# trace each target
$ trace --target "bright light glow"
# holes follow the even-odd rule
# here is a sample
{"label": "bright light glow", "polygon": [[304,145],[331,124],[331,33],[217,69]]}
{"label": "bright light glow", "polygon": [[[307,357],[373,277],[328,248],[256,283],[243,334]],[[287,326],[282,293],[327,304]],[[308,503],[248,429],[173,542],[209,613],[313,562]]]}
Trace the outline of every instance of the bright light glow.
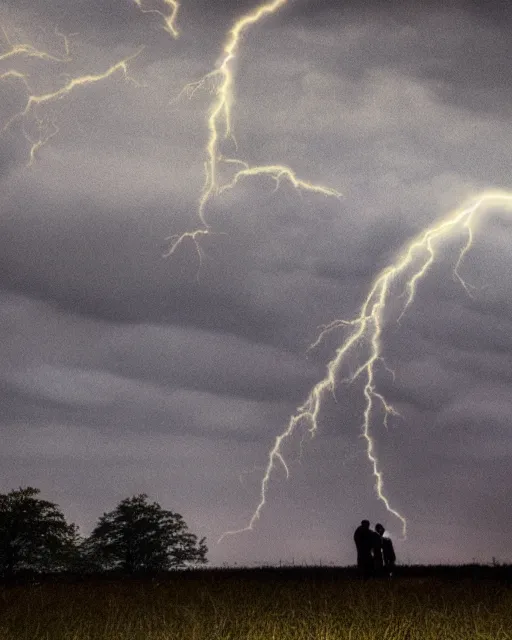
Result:
{"label": "bright light glow", "polygon": [[142,0],[134,0],[135,3],[143,13],[151,13],[159,15],[163,19],[164,25],[163,27],[165,31],[175,38],[179,38],[179,31],[176,25],[177,17],[180,6],[179,2],[176,0],[162,0],[165,5],[169,7],[169,13],[167,14],[158,9],[149,9],[145,7]]}
{"label": "bright light glow", "polygon": [[56,35],[63,39],[64,56],[57,56],[38,49],[29,43],[25,43],[13,44],[7,31],[3,25],[0,25],[0,29],[3,35],[3,38],[9,47],[7,51],[0,53],[0,63],[17,56],[28,58],[35,58],[46,61],[61,62],[68,62],[71,60],[70,55],[70,50],[69,37],[55,30]]}
{"label": "bright light glow", "polygon": [[[260,5],[236,21],[227,36],[218,66],[198,81],[187,85],[181,92],[191,98],[200,89],[207,89],[215,95],[210,107],[207,123],[208,139],[206,146],[205,181],[199,201],[199,218],[203,228],[174,237],[167,255],[172,255],[187,238],[193,241],[200,260],[202,256],[198,242],[199,238],[209,234],[211,228],[205,217],[205,208],[210,199],[215,195],[232,188],[244,177],[263,175],[267,175],[275,179],[277,189],[283,179],[287,179],[295,188],[337,198],[342,195],[336,190],[298,178],[293,170],[284,165],[274,164],[252,167],[244,161],[236,158],[227,158],[222,155],[220,148],[221,142],[230,139],[236,148],[236,142],[232,125],[232,114],[235,103],[234,96],[234,77],[233,66],[236,61],[242,37],[248,29],[270,15],[274,14],[287,4],[288,0],[274,0]],[[220,185],[219,176],[221,165],[237,165],[242,166],[228,183]]]}
{"label": "bright light glow", "polygon": [[[37,153],[59,130],[52,115],[41,115],[40,108],[65,97],[76,89],[88,85],[107,79],[118,72],[122,72],[125,79],[137,84],[128,74],[128,63],[138,56],[142,50],[141,47],[137,52],[115,63],[104,72],[96,74],[87,74],[69,79],[62,87],[54,91],[41,94],[34,93],[31,88],[28,75],[15,69],[8,70],[0,75],[0,81],[16,80],[23,84],[27,95],[25,105],[22,109],[9,118],[0,131],[5,132],[17,121],[22,121],[22,131],[30,145],[28,166],[34,162]],[[36,137],[26,131],[25,124],[31,116],[38,132]],[[31,45],[18,45],[18,53],[24,55],[23,51],[32,51]],[[42,54],[37,56],[43,59]]]}
{"label": "bright light glow", "polygon": [[[404,315],[414,300],[419,282],[424,278],[438,257],[443,243],[457,234],[465,233],[466,240],[458,256],[453,273],[468,293],[470,288],[459,273],[465,256],[472,247],[477,226],[492,208],[497,208],[512,214],[512,192],[489,190],[478,195],[466,205],[452,212],[408,242],[395,260],[378,274],[371,286],[357,317],[351,320],[337,320],[324,327],[311,349],[317,346],[329,332],[339,329],[348,332],[336,351],[335,357],[328,363],[326,376],[314,386],[304,403],[290,419],[286,428],[276,439],[268,455],[268,462],[260,486],[260,500],[247,526],[239,530],[227,531],[220,537],[219,542],[226,536],[252,530],[265,506],[269,482],[277,462],[283,465],[282,444],[302,425],[307,427],[312,437],[318,431],[319,417],[326,396],[334,393],[341,382],[352,383],[361,378],[364,384],[363,391],[365,406],[362,423],[362,434],[366,442],[366,452],[375,480],[376,493],[388,511],[401,522],[403,538],[407,533],[407,522],[403,515],[392,507],[384,492],[383,474],[380,469],[371,430],[371,424],[377,408],[381,408],[384,424],[389,416],[397,415],[396,410],[376,388],[376,375],[379,365],[384,366],[381,341],[386,312],[395,289],[399,288],[404,301],[398,320]],[[350,354],[360,355],[365,353],[359,366],[348,378],[342,379],[342,368]]]}
{"label": "bright light glow", "polygon": [[[465,239],[454,266],[453,275],[470,296],[471,288],[460,273],[465,257],[472,247],[478,226],[494,207],[512,214],[512,192],[489,190],[481,193],[464,206],[451,212],[410,240],[391,264],[377,274],[355,318],[349,320],[337,319],[324,327],[310,349],[317,347],[329,333],[341,330],[344,336],[333,357],[326,365],[326,374],[311,390],[305,401],[290,418],[285,428],[276,438],[269,452],[260,487],[259,501],[246,527],[223,533],[219,542],[226,536],[252,530],[266,503],[269,483],[276,466],[281,465],[289,478],[290,470],[283,456],[283,445],[298,429],[312,437],[318,432],[320,416],[327,398],[335,393],[341,385],[361,381],[364,406],[361,428],[366,447],[366,453],[375,481],[376,494],[390,514],[400,521],[404,539],[407,533],[407,522],[404,516],[392,506],[384,490],[384,481],[371,431],[375,417],[380,416],[385,427],[389,418],[399,415],[395,408],[378,390],[376,379],[381,367],[394,375],[384,362],[382,344],[384,327],[392,316],[391,302],[400,301],[401,309],[395,320],[399,321],[414,302],[418,287],[440,255],[446,242],[464,233]],[[237,147],[232,125],[234,104],[234,67],[244,35],[250,28],[283,8],[289,0],[274,0],[259,5],[236,21],[228,33],[218,65],[200,80],[186,86],[182,91],[191,98],[200,89],[210,90],[214,95],[208,111],[204,186],[200,195],[198,210],[201,228],[170,237],[169,257],[185,242],[191,240],[202,264],[201,240],[213,232],[205,216],[206,207],[212,197],[235,188],[243,179],[259,176],[270,177],[275,183],[276,191],[284,180],[297,189],[328,197],[340,198],[341,194],[335,189],[300,178],[288,166],[274,163],[252,166],[242,159],[223,156],[221,145],[229,139]],[[16,122],[21,122],[21,129],[30,146],[29,165],[34,161],[38,151],[60,131],[53,115],[44,111],[44,107],[66,97],[77,89],[105,80],[120,72],[127,81],[136,82],[129,76],[128,66],[141,52],[142,48],[99,73],[89,73],[68,79],[59,89],[39,94],[33,91],[28,74],[15,68],[0,73],[0,81],[21,83],[27,95],[23,108],[9,118],[0,131],[5,132]],[[4,27],[0,26],[6,47],[0,54],[0,63],[29,57],[51,63],[63,63],[71,61],[69,37],[55,32],[63,42],[63,55],[59,56],[39,49],[29,43],[13,43]],[[177,0],[160,0],[170,12],[147,7],[144,0],[133,0],[141,12],[157,14],[164,22],[163,28],[176,39],[179,35],[176,22],[180,5]],[[355,371],[344,377],[345,364],[355,359],[359,363]],[[229,180],[221,182],[220,173],[232,168]],[[29,133],[26,126],[30,122],[36,133]]]}

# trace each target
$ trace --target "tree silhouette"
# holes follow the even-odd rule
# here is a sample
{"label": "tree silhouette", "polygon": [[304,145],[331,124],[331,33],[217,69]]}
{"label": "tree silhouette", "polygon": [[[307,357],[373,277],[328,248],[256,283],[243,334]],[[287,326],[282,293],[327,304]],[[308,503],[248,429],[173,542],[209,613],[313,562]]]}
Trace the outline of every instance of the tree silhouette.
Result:
{"label": "tree silhouette", "polygon": [[182,515],[164,509],[156,502],[150,504],[145,493],[120,501],[116,509],[103,515],[85,544],[88,553],[97,558],[104,569],[121,569],[128,573],[144,571],[150,572],[207,563],[205,537],[198,541],[197,537],[189,531]]}
{"label": "tree silhouette", "polygon": [[78,532],[76,525],[67,523],[59,507],[55,504],[36,497],[41,490],[30,487],[13,490],[6,494],[0,494],[0,571],[5,578],[10,579],[18,572],[25,570],[41,572],[61,571],[67,569],[77,552]]}

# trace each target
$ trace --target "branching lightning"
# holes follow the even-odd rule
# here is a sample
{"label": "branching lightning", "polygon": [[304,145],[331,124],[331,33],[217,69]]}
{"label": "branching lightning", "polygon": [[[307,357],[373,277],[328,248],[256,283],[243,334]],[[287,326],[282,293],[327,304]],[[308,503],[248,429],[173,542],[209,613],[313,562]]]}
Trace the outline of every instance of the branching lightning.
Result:
{"label": "branching lightning", "polygon": [[[499,207],[512,213],[512,191],[485,191],[464,206],[450,213],[409,241],[393,262],[379,273],[371,285],[356,317],[350,320],[336,320],[322,328],[317,340],[309,348],[317,347],[328,334],[342,329],[344,336],[333,357],[326,365],[326,375],[311,390],[305,401],[289,419],[287,426],[276,438],[269,452],[260,487],[259,501],[246,527],[225,533],[219,538],[252,530],[266,503],[269,484],[276,467],[280,464],[289,478],[290,471],[283,454],[283,444],[301,428],[303,436],[315,437],[326,399],[334,394],[340,385],[361,382],[364,407],[362,422],[362,434],[375,483],[376,494],[387,510],[401,522],[403,537],[407,532],[407,521],[399,511],[392,507],[384,491],[384,479],[377,456],[371,425],[379,415],[385,427],[389,418],[400,414],[378,389],[377,377],[382,367],[389,372],[383,357],[382,339],[385,326],[392,318],[391,302],[400,299],[401,309],[396,320],[400,321],[414,301],[418,287],[438,258],[445,242],[460,234],[466,235],[452,274],[470,296],[472,287],[462,278],[461,270],[465,257],[472,248],[478,225],[492,208]],[[200,80],[186,86],[182,92],[191,98],[200,90],[208,90],[214,95],[208,110],[207,127],[208,134],[205,150],[205,179],[199,200],[198,211],[201,227],[170,238],[170,245],[167,255],[171,255],[187,240],[193,242],[201,264],[202,254],[201,240],[213,232],[205,216],[206,207],[212,198],[236,187],[243,179],[258,176],[267,176],[274,180],[276,191],[285,180],[296,189],[334,198],[342,197],[338,190],[298,177],[292,169],[283,164],[252,165],[242,159],[225,156],[221,148],[229,139],[237,150],[233,126],[235,67],[243,36],[253,26],[284,7],[289,0],[268,0],[238,19],[229,31],[217,66]],[[142,48],[99,73],[90,73],[70,78],[60,88],[41,94],[34,92],[29,74],[14,67],[0,73],[0,81],[21,83],[26,93],[25,105],[0,128],[0,132],[5,132],[16,122],[21,122],[21,129],[30,146],[29,165],[33,162],[38,152],[59,130],[53,115],[43,108],[66,97],[76,89],[105,80],[119,72],[127,80],[135,82],[128,73],[129,64],[140,54]],[[13,43],[4,27],[0,26],[7,47],[0,54],[0,63],[21,59],[35,59],[50,63],[66,63],[71,60],[69,38],[56,31],[56,35],[62,38],[64,52],[60,56],[37,48],[29,43]],[[146,0],[133,0],[140,11],[158,15],[163,21],[163,27],[174,39],[180,35],[176,24],[180,3],[176,0],[160,0],[169,12],[146,7]],[[358,357],[356,370],[347,373],[349,359],[352,363]],[[37,135],[26,130],[29,122]],[[222,179],[227,172],[230,178]]]}
{"label": "branching lightning", "polygon": [[[211,228],[205,217],[205,207],[213,196],[232,188],[244,177],[266,175],[274,179],[277,189],[283,179],[287,179],[295,188],[338,198],[342,195],[336,190],[298,178],[293,170],[284,165],[276,164],[251,167],[248,163],[240,159],[224,157],[220,150],[221,141],[231,140],[237,146],[232,124],[232,115],[234,104],[234,74],[233,67],[238,55],[242,37],[248,29],[266,17],[278,12],[289,0],[275,0],[260,5],[237,20],[229,32],[223,47],[223,51],[217,67],[198,81],[187,85],[181,92],[191,98],[199,89],[207,89],[215,95],[209,109],[208,124],[208,140],[206,145],[205,180],[199,203],[199,216],[202,228],[174,237],[167,255],[171,255],[188,238],[194,242],[200,261],[202,256],[199,246],[199,239],[209,234]],[[229,182],[220,185],[219,176],[222,165],[237,165],[241,166]]]}
{"label": "branching lightning", "polygon": [[178,13],[180,6],[179,2],[176,0],[163,0],[164,4],[169,7],[169,14],[166,14],[162,11],[158,9],[148,9],[144,7],[143,0],[134,0],[135,3],[140,10],[144,13],[151,13],[159,15],[163,19],[164,25],[163,27],[165,31],[175,38],[179,38],[179,31],[176,25]]}
{"label": "branching lightning", "polygon": [[29,58],[34,58],[46,61],[57,62],[68,62],[71,60],[70,55],[70,46],[68,36],[60,33],[56,30],[55,34],[63,39],[64,47],[64,57],[54,55],[38,49],[29,43],[13,44],[3,24],[0,28],[3,34],[4,39],[10,48],[6,51],[0,54],[0,62],[3,62],[11,58],[18,56]]}
{"label": "branching lightning", "polygon": [[[60,100],[78,88],[108,79],[118,72],[122,73],[125,79],[139,86],[137,82],[129,76],[128,67],[129,63],[139,55],[144,47],[140,47],[136,52],[115,63],[102,73],[90,73],[70,78],[63,86],[56,90],[38,94],[34,92],[31,86],[29,75],[17,69],[10,69],[0,74],[0,82],[13,80],[23,83],[26,93],[26,101],[24,107],[7,120],[0,130],[4,134],[15,122],[22,121],[22,131],[25,138],[30,145],[28,166],[33,163],[37,153],[46,143],[58,133],[59,129],[52,114],[45,113],[41,114],[40,109],[50,103]],[[0,63],[16,58],[34,58],[47,62],[55,62],[62,63],[71,61],[69,37],[62,34],[56,29],[55,34],[63,39],[64,51],[64,56],[58,56],[39,49],[29,43],[14,44],[3,26],[0,26],[4,39],[8,46],[7,50],[0,54]],[[142,13],[152,13],[157,14],[164,20],[164,29],[176,39],[179,33],[176,23],[180,5],[178,0],[161,0],[170,9],[168,14],[158,9],[148,9],[143,4],[143,0],[133,0]],[[32,126],[36,133],[30,133],[26,126],[30,118]]]}
{"label": "branching lightning", "polygon": [[290,168],[280,165],[267,165],[251,167],[245,163],[240,163],[246,165],[234,175],[231,181],[218,188],[219,194],[234,187],[240,179],[250,176],[267,175],[274,179],[276,183],[275,191],[279,188],[282,179],[287,179],[296,189],[300,189],[338,198],[342,194],[333,189],[312,183],[298,178]]}
{"label": "branching lightning", "polygon": [[[327,365],[327,375],[314,386],[306,400],[291,417],[285,430],[277,436],[268,456],[268,461],[260,487],[260,500],[247,526],[238,530],[224,532],[219,542],[226,536],[252,530],[266,503],[267,491],[271,476],[277,463],[283,464],[282,445],[302,425],[307,427],[311,436],[317,433],[319,416],[326,396],[333,393],[340,382],[353,383],[360,378],[364,380],[363,392],[365,407],[363,415],[362,434],[366,442],[366,453],[372,469],[377,496],[384,504],[387,510],[401,522],[403,538],[407,532],[407,521],[390,503],[384,492],[383,474],[380,470],[374,442],[371,432],[371,425],[378,406],[382,411],[384,424],[389,416],[397,415],[396,410],[377,389],[376,376],[379,365],[385,366],[382,354],[381,338],[391,297],[396,287],[401,287],[404,301],[398,320],[403,316],[414,300],[418,286],[438,257],[442,243],[461,232],[466,235],[466,240],[458,256],[453,272],[454,276],[469,294],[469,287],[460,274],[462,263],[473,243],[477,225],[492,208],[500,208],[512,214],[512,192],[490,190],[481,193],[465,206],[452,212],[411,240],[394,261],[377,275],[359,311],[359,315],[351,320],[336,320],[323,328],[317,339],[310,348],[317,346],[329,332],[340,329],[349,331],[337,350],[335,356]],[[343,379],[343,368],[348,356],[354,353],[367,353],[354,373]]]}
{"label": "branching lightning", "polygon": [[[31,115],[35,123],[38,134],[35,138],[27,132],[23,125],[22,129],[25,137],[30,144],[28,166],[34,162],[36,154],[58,131],[58,127],[50,116],[40,114],[40,108],[48,104],[64,98],[78,88],[104,80],[121,71],[127,81],[137,84],[128,72],[128,64],[141,53],[142,47],[139,50],[112,65],[105,72],[94,74],[87,74],[71,78],[59,89],[45,93],[37,94],[32,91],[28,74],[12,69],[0,74],[0,81],[17,80],[23,84],[27,95],[25,105],[22,109],[9,118],[0,131],[5,132],[17,121],[26,122]],[[20,45],[19,54],[26,50],[31,51],[30,45]],[[38,52],[38,57],[42,56],[45,52]]]}

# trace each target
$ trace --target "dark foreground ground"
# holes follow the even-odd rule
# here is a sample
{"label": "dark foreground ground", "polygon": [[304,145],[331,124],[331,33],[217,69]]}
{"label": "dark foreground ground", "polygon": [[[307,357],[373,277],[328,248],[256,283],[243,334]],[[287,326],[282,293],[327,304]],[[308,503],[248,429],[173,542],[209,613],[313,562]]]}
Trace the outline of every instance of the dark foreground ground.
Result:
{"label": "dark foreground ground", "polygon": [[151,578],[102,577],[79,579],[69,576],[42,579],[39,584],[0,585],[0,640],[273,640],[288,639],[313,640],[451,640],[512,640],[512,567],[402,567],[392,579],[358,580],[352,569],[318,568],[211,570],[179,572]]}

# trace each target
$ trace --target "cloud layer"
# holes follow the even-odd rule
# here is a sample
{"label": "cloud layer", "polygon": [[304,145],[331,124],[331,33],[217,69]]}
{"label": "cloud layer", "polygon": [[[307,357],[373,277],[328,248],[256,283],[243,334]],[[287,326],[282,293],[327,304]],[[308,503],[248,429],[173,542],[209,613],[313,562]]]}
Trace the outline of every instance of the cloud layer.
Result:
{"label": "cloud layer", "polygon": [[[317,438],[287,445],[290,480],[278,469],[270,486],[268,505],[254,531],[214,544],[223,530],[245,526],[258,500],[260,479],[272,441],[324,371],[341,334],[308,354],[321,324],[355,315],[371,282],[406,240],[481,188],[510,188],[509,158],[512,141],[510,43],[505,27],[512,19],[498,2],[399,7],[385,3],[294,3],[246,35],[237,69],[235,127],[239,156],[253,164],[286,163],[301,177],[342,191],[342,201],[295,190],[284,181],[278,190],[268,176],[248,179],[210,202],[205,213],[214,233],[204,240],[202,266],[191,242],[164,259],[170,235],[195,228],[202,184],[207,111],[212,98],[206,91],[176,100],[183,86],[209,71],[218,59],[226,28],[250,3],[224,3],[221,12],[202,0],[182,3],[180,40],[170,39],[154,15],[140,13],[132,3],[48,1],[37,15],[32,2],[7,0],[2,19],[13,41],[26,38],[55,51],[62,44],[53,29],[73,34],[70,65],[9,60],[38,81],[38,90],[56,89],[62,72],[102,71],[143,44],[147,46],[129,69],[138,87],[118,76],[78,90],[49,110],[60,130],[27,169],[29,145],[18,122],[0,137],[0,331],[2,414],[1,490],[28,484],[38,486],[88,533],[98,516],[128,495],[143,491],[182,514],[195,532],[208,538],[212,563],[311,562],[353,563],[352,531],[363,517],[385,522],[394,537],[400,526],[376,499],[361,437],[361,387],[341,385],[324,410]],[[457,562],[512,558],[506,523],[512,516],[509,494],[512,441],[509,392],[511,361],[510,223],[499,209],[483,228],[463,265],[465,279],[477,288],[471,299],[451,276],[463,238],[455,238],[419,288],[417,299],[399,326],[390,321],[384,332],[384,354],[396,377],[383,370],[377,382],[402,415],[386,430],[376,421],[374,431],[389,498],[409,520],[409,540],[396,543],[399,559],[411,562]],[[12,81],[0,85],[3,117],[8,118],[24,105],[24,88]],[[228,141],[223,152],[235,153]]]}

